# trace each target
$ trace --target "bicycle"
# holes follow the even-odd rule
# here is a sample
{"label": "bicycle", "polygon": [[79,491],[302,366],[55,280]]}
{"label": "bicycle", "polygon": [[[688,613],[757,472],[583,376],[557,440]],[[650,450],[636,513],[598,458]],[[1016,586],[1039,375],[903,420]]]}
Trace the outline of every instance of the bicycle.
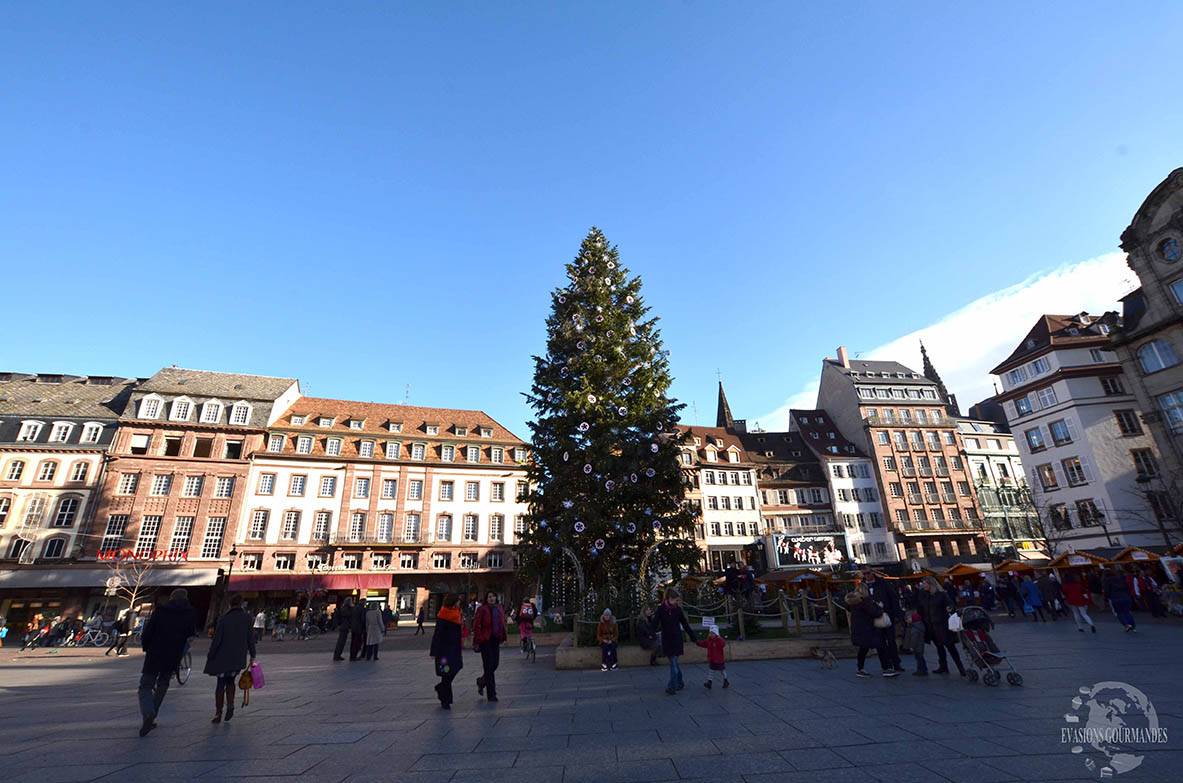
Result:
{"label": "bicycle", "polygon": [[98,647],[105,646],[110,640],[110,636],[105,632],[98,629],[91,628],[86,630],[77,637],[74,641],[74,645],[78,647],[84,647],[89,646]]}
{"label": "bicycle", "polygon": [[521,648],[524,657],[524,661],[536,662],[536,653],[537,647],[532,632],[527,635],[522,637],[521,642]]}
{"label": "bicycle", "polygon": [[175,676],[179,686],[185,685],[190,677],[192,670],[192,659],[190,649],[191,639],[186,641],[186,645],[180,662],[178,668],[175,672]]}

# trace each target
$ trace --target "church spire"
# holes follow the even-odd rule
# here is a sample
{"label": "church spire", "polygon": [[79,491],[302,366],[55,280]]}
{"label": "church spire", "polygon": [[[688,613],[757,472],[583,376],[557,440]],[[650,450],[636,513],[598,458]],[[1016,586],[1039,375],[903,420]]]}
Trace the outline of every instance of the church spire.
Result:
{"label": "church spire", "polygon": [[939,395],[943,402],[949,415],[960,417],[961,413],[955,395],[950,394],[931,361],[921,340],[920,344],[923,366],[923,375],[937,385]]}
{"label": "church spire", "polygon": [[717,416],[717,421],[716,426],[725,428],[729,430],[734,429],[734,421],[720,378],[719,385]]}

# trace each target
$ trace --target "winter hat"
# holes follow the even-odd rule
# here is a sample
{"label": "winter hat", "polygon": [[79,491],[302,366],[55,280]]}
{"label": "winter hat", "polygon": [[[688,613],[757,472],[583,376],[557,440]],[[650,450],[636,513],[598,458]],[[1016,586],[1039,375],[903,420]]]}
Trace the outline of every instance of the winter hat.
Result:
{"label": "winter hat", "polygon": [[709,632],[716,635],[719,635],[719,627],[716,625],[711,625],[709,628]]}
{"label": "winter hat", "polygon": [[603,613],[602,617],[611,617],[612,613],[610,609],[606,608]]}

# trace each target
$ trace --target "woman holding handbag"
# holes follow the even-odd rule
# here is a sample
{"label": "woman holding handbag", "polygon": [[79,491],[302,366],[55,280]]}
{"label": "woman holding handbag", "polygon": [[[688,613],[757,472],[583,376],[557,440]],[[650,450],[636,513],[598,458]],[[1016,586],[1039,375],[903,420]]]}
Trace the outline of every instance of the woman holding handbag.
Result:
{"label": "woman holding handbag", "polygon": [[925,626],[925,641],[935,644],[938,655],[938,668],[933,671],[934,674],[949,674],[947,657],[951,656],[961,675],[965,677],[965,670],[955,644],[956,636],[949,628],[949,619],[956,609],[946,592],[934,576],[927,576],[923,581],[921,591],[918,597],[918,609]]}
{"label": "woman holding handbag", "polygon": [[863,669],[869,649],[875,648],[885,677],[896,677],[899,673],[887,656],[885,634],[886,630],[892,628],[891,619],[881,606],[872,598],[866,582],[860,582],[853,591],[847,594],[845,601],[849,613],[852,643],[858,647],[858,667],[856,675],[862,679],[872,676]]}
{"label": "woman holding handbag", "polygon": [[[216,723],[230,720],[234,714],[235,682],[243,668],[255,664],[256,654],[255,636],[252,617],[245,609],[241,600],[231,601],[231,609],[217,621],[203,673],[216,677],[215,695],[216,713],[211,722]],[[223,719],[223,706],[225,710]]]}
{"label": "woman holding handbag", "polygon": [[452,682],[463,666],[462,655],[463,638],[467,635],[467,630],[463,623],[458,605],[459,596],[454,593],[446,595],[438,614],[429,654],[434,658],[436,673],[442,680],[434,687],[443,709],[449,709],[453,699]]}

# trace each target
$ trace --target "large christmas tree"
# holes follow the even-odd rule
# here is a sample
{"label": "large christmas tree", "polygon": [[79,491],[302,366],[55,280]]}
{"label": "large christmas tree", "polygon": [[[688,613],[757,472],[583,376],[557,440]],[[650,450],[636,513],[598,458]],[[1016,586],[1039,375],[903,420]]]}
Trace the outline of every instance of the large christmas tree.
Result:
{"label": "large christmas tree", "polygon": [[701,557],[692,539],[695,516],[683,503],[686,484],[679,462],[679,441],[672,435],[682,406],[666,395],[671,379],[655,317],[650,317],[641,296],[641,281],[620,264],[618,252],[597,228],[591,229],[573,262],[566,265],[568,285],[553,292],[546,356],[535,358],[535,375],[529,400],[538,418],[530,424],[533,434],[532,486],[527,531],[519,540],[520,575],[529,582],[545,584],[552,567],[567,568],[563,547],[572,549],[581,564],[587,587],[598,590],[610,584],[623,591],[633,588],[643,556],[658,541],[664,542],[651,556],[649,563],[677,578]]}

